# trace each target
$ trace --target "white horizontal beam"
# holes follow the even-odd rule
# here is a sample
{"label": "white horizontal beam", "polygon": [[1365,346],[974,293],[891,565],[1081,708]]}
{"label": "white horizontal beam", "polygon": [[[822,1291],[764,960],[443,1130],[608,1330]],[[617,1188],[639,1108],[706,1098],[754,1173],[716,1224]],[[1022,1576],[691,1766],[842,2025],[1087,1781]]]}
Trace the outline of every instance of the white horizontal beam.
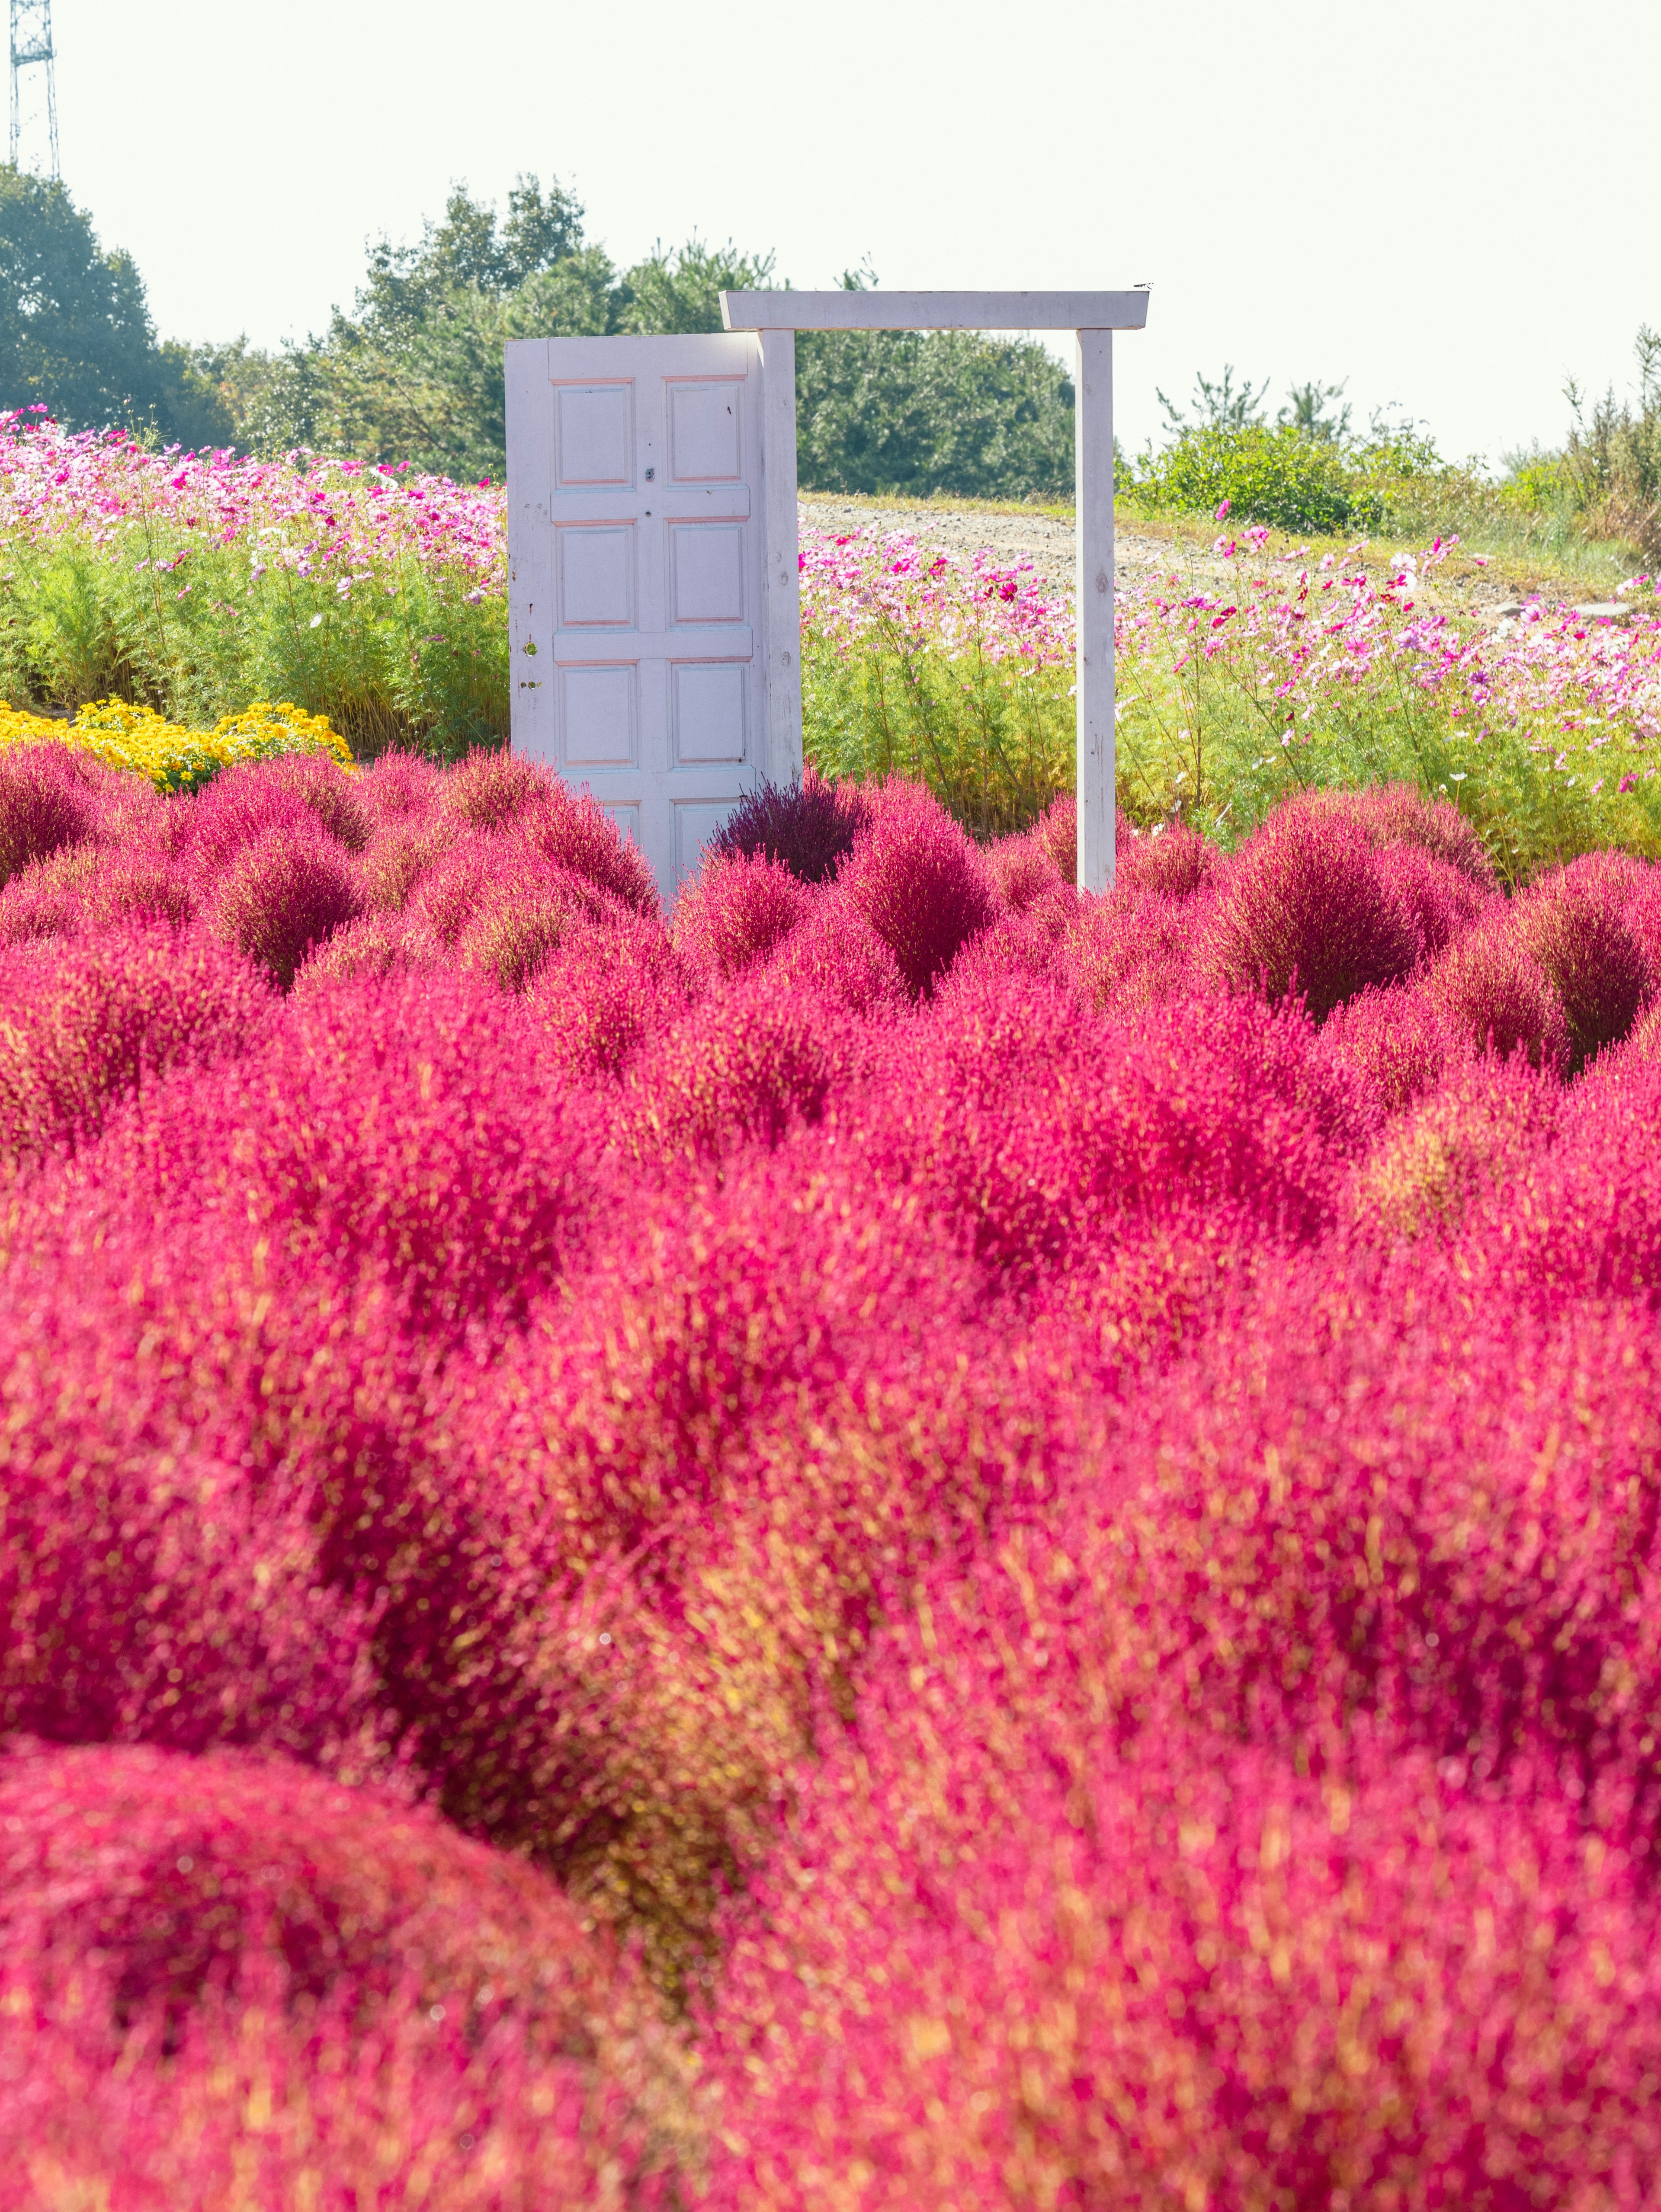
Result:
{"label": "white horizontal beam", "polygon": [[954,291],[800,290],[782,289],[727,291],[721,294],[723,325],[727,331],[765,330],[990,329],[1020,330],[1142,329],[1146,324],[1149,298],[1147,289],[1110,292],[1066,291]]}

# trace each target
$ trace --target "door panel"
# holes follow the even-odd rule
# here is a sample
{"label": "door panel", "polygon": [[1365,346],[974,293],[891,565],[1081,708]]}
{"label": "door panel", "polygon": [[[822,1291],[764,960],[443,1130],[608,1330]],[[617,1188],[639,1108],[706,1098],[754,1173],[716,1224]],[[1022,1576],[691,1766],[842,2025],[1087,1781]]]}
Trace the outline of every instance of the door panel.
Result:
{"label": "door panel", "polygon": [[767,617],[760,349],[752,334],[516,342],[507,349],[513,744],[592,792],[648,854],[667,898],[735,802],[765,774],[769,714],[762,636]]}

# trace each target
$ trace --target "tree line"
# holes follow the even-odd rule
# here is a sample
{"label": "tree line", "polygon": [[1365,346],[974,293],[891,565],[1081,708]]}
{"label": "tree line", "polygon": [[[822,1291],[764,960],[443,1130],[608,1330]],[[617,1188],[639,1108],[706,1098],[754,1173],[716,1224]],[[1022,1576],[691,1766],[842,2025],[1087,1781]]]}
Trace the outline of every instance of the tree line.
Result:
{"label": "tree line", "polygon": [[[43,407],[71,428],[126,422],[167,442],[275,453],[301,447],[411,465],[465,480],[501,477],[505,465],[504,343],[528,337],[719,331],[721,291],[773,283],[774,257],[691,240],[622,269],[584,233],[585,209],[558,183],[521,175],[502,212],[459,185],[417,244],[373,243],[351,311],[336,308],[325,331],[277,348],[158,341],[140,273],[130,255],[101,248],[91,219],[62,185],[0,167],[0,406]],[[958,332],[818,332],[798,338],[799,474],[805,489],[1006,498],[1066,495],[1073,480],[1073,389],[1062,367],[1037,343]]]}

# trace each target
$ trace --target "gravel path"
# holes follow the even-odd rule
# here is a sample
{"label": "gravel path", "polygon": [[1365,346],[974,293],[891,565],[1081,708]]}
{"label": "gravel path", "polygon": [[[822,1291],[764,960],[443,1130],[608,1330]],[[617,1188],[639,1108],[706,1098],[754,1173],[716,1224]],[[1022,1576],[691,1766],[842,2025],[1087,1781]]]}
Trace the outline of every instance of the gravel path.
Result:
{"label": "gravel path", "polygon": [[[953,552],[970,552],[989,546],[1010,562],[1028,559],[1056,592],[1070,595],[1074,584],[1074,542],[1072,521],[1019,509],[970,508],[958,511],[939,504],[910,506],[806,493],[800,501],[806,518],[826,531],[863,531],[876,523],[887,531],[904,531]],[[1116,584],[1129,589],[1156,576],[1182,578],[1185,588],[1237,586],[1244,562],[1223,562],[1208,550],[1120,527],[1116,538]],[[1415,587],[1421,603],[1445,612],[1491,621],[1516,612],[1515,586],[1457,556]],[[1400,543],[1381,539],[1360,557],[1367,567],[1382,571],[1391,554],[1401,551]],[[1597,600],[1597,611],[1606,611],[1607,603]]]}

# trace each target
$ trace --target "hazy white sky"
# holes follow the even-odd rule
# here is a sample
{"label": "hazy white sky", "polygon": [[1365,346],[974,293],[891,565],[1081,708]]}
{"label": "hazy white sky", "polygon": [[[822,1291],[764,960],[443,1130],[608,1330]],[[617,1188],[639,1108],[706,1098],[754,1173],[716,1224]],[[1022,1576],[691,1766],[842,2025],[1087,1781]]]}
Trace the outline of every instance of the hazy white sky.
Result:
{"label": "hazy white sky", "polygon": [[559,174],[586,203],[588,230],[622,263],[689,233],[777,252],[779,276],[823,285],[867,256],[884,283],[912,286],[1153,285],[1148,330],[1117,342],[1119,429],[1133,446],[1159,426],[1155,384],[1175,394],[1226,362],[1273,381],[1347,376],[1360,415],[1391,402],[1431,424],[1446,451],[1488,454],[1563,432],[1562,380],[1628,385],[1637,325],[1661,322],[1652,158],[1661,19],[1655,0],[1610,0],[1586,15],[1530,0],[1405,0],[1316,9],[1305,0],[992,3],[983,0],[849,0],[746,8],[740,0],[286,0],[280,9],[199,0],[54,0],[63,175],[105,240],[135,253],[163,336],[275,340],[323,326],[332,303],[350,304],[371,234],[415,236],[455,179],[499,198],[520,170]]}

